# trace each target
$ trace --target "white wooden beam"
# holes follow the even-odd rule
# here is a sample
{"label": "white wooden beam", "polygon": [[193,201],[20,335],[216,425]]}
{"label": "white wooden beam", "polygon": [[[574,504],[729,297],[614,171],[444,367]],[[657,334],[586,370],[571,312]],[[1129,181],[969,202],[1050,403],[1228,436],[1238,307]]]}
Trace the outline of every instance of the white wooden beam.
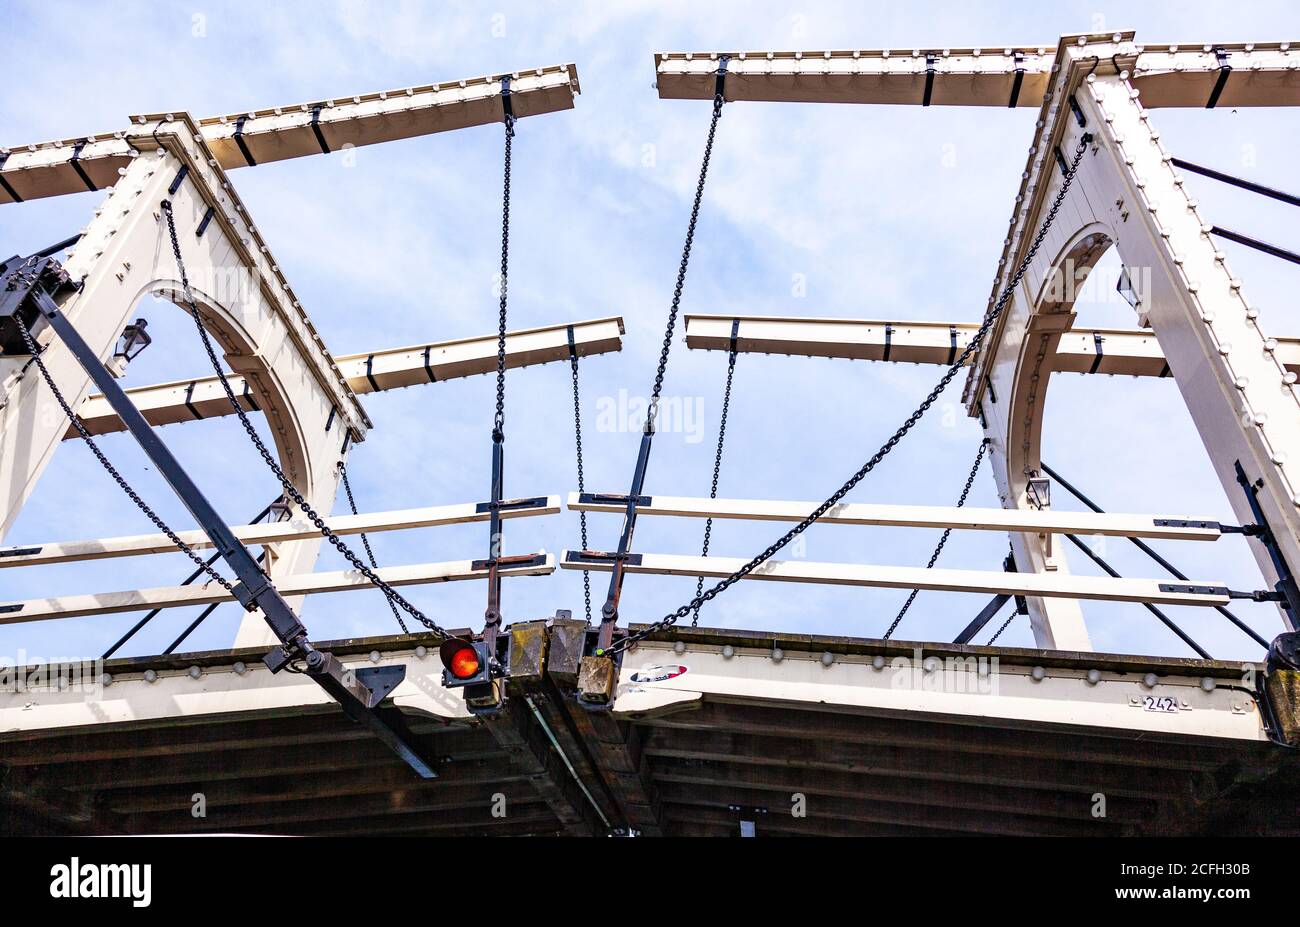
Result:
{"label": "white wooden beam", "polygon": [[[207,118],[198,122],[198,129],[221,167],[229,169],[334,151],[502,121],[501,79],[493,76],[433,84]],[[118,173],[135,155],[135,149],[121,131],[12,148],[0,148],[0,204],[38,198],[107,187],[117,183]],[[517,72],[511,78],[511,105],[515,116],[525,117],[572,108],[579,88],[575,64],[565,64]],[[140,125],[167,118],[173,114],[132,116],[132,122]]]}
{"label": "white wooden beam", "polygon": [[[66,618],[219,603],[235,600],[226,590],[211,581],[203,585],[176,586],[38,599],[0,604],[0,625],[56,618]],[[464,560],[378,568],[375,573],[392,587],[487,578],[487,569],[477,561]],[[285,597],[373,588],[370,583],[359,571],[349,570],[290,575],[276,578],[275,586]],[[538,555],[536,563],[515,566],[503,565],[500,571],[505,576],[549,575],[555,568],[554,554]]]}
{"label": "white wooden beam", "polygon": [[[846,525],[915,527],[1008,531],[1212,541],[1222,536],[1218,523],[1208,519],[1129,514],[957,507],[842,503],[830,509],[818,523]],[[653,495],[637,506],[638,515],[650,515],[785,522],[800,522],[818,506],[818,502],[696,498]],[[623,514],[627,504],[616,497],[571,492],[567,508],[579,511]]]}
{"label": "white wooden beam", "polygon": [[[945,365],[963,350],[979,326],[967,323],[741,315],[688,314],[685,319],[687,347],[696,349],[728,351],[733,320],[738,320],[737,343],[738,352],[838,358],[881,361],[886,359],[899,362]],[[1147,377],[1168,377],[1169,371],[1155,333],[1139,330],[1101,329],[1072,329],[1063,333],[1051,368],[1053,372],[1091,373]],[[1300,338],[1279,338],[1276,356],[1290,370],[1300,374]]]}
{"label": "white wooden beam", "polygon": [[[353,391],[360,394],[476,375],[495,371],[497,338],[493,335],[334,357],[334,361]],[[131,388],[127,393],[151,425],[164,425],[234,414],[230,404],[216,376]],[[506,345],[508,369],[568,360],[568,325],[552,325],[508,333]],[[624,327],[621,316],[573,323],[574,343],[580,357],[619,351]],[[79,413],[92,435],[123,431],[123,424],[103,397],[97,394],[86,398]],[[243,378],[232,374],[228,378],[246,411],[256,411],[254,401],[245,395]],[[75,429],[70,428],[64,438],[77,437]]]}
{"label": "white wooden beam", "polygon": [[[164,534],[151,534],[86,540],[39,543],[0,548],[0,569],[16,567],[176,552],[176,547]],[[331,515],[324,520],[336,535],[350,535],[432,527],[487,521],[490,513],[482,502],[457,504],[352,515]],[[318,538],[320,532],[302,516],[285,521],[263,524],[229,526],[235,536],[248,546]],[[550,495],[526,501],[538,503],[501,510],[502,519],[558,514],[560,510],[560,496]],[[204,531],[194,530],[177,533],[193,550],[210,548],[213,544]]]}
{"label": "white wooden beam", "polygon": [[[1227,588],[1221,582],[1160,580],[1024,573],[1012,573],[798,561],[771,560],[747,575],[747,579],[785,582],[1014,595],[1197,606],[1227,605],[1230,600]],[[645,553],[632,555],[626,568],[629,573],[715,578],[727,577],[746,563],[746,559]],[[590,556],[591,552],[564,551],[561,568],[607,572],[612,568],[612,554]]]}
{"label": "white wooden beam", "polygon": [[661,53],[655,54],[656,84],[661,99],[713,99],[720,55],[729,55],[724,93],[727,101],[1040,107],[1062,45],[1118,44],[1117,63],[1130,70],[1147,106],[1174,107],[1205,107],[1215,91],[1224,61],[1231,70],[1218,95],[1216,106],[1300,106],[1300,43],[1224,43],[1147,46],[1133,44],[1133,32],[1064,35],[1060,41],[1038,46],[995,46],[982,48],[886,49]]}

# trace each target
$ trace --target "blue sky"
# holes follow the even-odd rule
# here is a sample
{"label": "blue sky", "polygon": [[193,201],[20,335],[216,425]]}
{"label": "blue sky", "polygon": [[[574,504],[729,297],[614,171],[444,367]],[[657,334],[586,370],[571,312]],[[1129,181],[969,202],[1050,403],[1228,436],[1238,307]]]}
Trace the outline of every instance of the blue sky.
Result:
{"label": "blue sky", "polygon": [[[583,362],[587,489],[626,492],[638,434],[597,428],[598,404],[649,391],[709,115],[707,103],[658,100],[652,87],[654,51],[1055,44],[1060,33],[1133,28],[1146,43],[1298,39],[1300,16],[1292,3],[572,3],[354,3],[6,3],[8,42],[0,70],[0,144],[13,145],[121,128],[130,113],[185,110],[203,116],[573,61],[583,87],[574,110],[522,121],[515,143],[509,321],[516,328],[621,314],[628,328],[623,352]],[[1035,111],[738,104],[723,115],[683,311],[973,321],[983,313]],[[494,125],[358,150],[352,167],[336,154],[239,170],[232,178],[329,347],[342,354],[489,333],[496,323],[492,282],[499,256],[501,127]],[[822,499],[870,455],[938,378],[939,368],[748,356],[739,359],[719,494],[747,498]],[[1234,518],[1172,382],[1061,375],[1052,382],[1044,458],[1111,510]],[[350,458],[354,488],[363,511],[478,500],[488,496],[492,380],[483,377],[365,397],[376,428]],[[702,613],[706,625],[876,636],[888,625],[906,592],[754,583],[735,586]],[[506,494],[566,493],[576,487],[568,370],[556,364],[510,374]],[[1159,111],[1164,144],[1180,156],[1294,191],[1294,110]],[[150,527],[79,444],[65,443],[6,544],[144,532]],[[953,390],[850,500],[952,505],[981,437]],[[702,405],[700,429],[657,437],[647,492],[707,496],[726,356],[686,350],[678,331],[664,394]],[[162,434],[232,522],[251,516],[278,492],[274,481],[230,420],[167,427]],[[175,583],[189,571],[180,555],[168,556],[0,573],[0,600]],[[816,526],[807,533],[807,559],[923,566],[936,531]],[[97,655],[137,617],[118,615],[0,628],[0,654]],[[88,193],[0,208],[0,248],[25,253],[78,230],[104,195]],[[157,341],[128,371],[129,386],[206,372],[194,329],[174,306],[142,303]],[[1110,651],[1178,655],[1190,652],[1138,605],[1085,604],[1095,647]],[[1273,334],[1291,335],[1297,268],[1227,243],[1223,248]],[[1288,207],[1188,177],[1214,222],[1295,248]],[[310,598],[303,617],[317,639],[397,631],[380,595],[368,592]],[[382,564],[482,557],[485,525],[375,535],[372,541]],[[1215,544],[1163,545],[1162,550],[1193,577],[1257,589],[1261,580],[1243,541],[1229,537]],[[981,596],[922,593],[896,637],[949,640],[985,602]],[[507,621],[582,609],[579,574],[507,582]],[[445,626],[481,626],[482,583],[411,588],[405,593]],[[690,598],[693,579],[630,577],[622,601],[626,619],[654,619]],[[190,523],[128,437],[104,438],[106,452],[176,528]],[[1259,658],[1260,649],[1213,611],[1169,610],[1215,657]],[[507,523],[507,552],[578,547],[576,514]],[[955,532],[939,566],[998,570],[1007,545],[1000,534]],[[697,553],[703,523],[644,518],[635,539],[641,551]],[[770,524],[719,523],[714,529],[713,554],[747,557],[780,533]],[[160,616],[124,653],[157,653],[194,617],[181,609]],[[186,650],[229,646],[241,612],[225,605],[192,637]],[[1133,327],[1129,308],[1106,299],[1080,307],[1080,325]],[[1158,569],[1120,541],[1105,553],[1126,576],[1159,576]],[[615,546],[618,516],[592,516],[591,546]],[[1282,629],[1275,609],[1238,608],[1266,638]],[[986,464],[968,504],[998,504]],[[1033,644],[1022,616],[1000,642]],[[1119,266],[1107,256],[1096,292],[1108,293]],[[341,558],[324,554],[317,568],[340,569]],[[1095,570],[1074,552],[1075,572]],[[1078,507],[1058,489],[1057,508]]]}

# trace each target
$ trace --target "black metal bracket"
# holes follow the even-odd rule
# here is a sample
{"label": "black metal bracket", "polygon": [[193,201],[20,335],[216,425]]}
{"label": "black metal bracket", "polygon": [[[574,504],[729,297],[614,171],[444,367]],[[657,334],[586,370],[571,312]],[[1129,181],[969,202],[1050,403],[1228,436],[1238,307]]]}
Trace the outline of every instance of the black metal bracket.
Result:
{"label": "black metal bracket", "polygon": [[476,503],[476,513],[489,513],[493,511],[512,511],[541,508],[547,504],[547,497],[533,497],[521,498],[496,502],[491,501]]}
{"label": "black metal bracket", "polygon": [[1265,546],[1279,578],[1273,589],[1281,595],[1279,601],[1283,609],[1288,610],[1292,621],[1300,620],[1300,590],[1265,517],[1257,495],[1263,484],[1262,479],[1253,482],[1248,478],[1239,459],[1233,462],[1237,480],[1244,492],[1255,523],[1261,529],[1256,539]]}
{"label": "black metal bracket", "polygon": [[500,77],[501,89],[501,96],[503,112],[503,121],[510,125],[516,117],[514,116],[511,97],[511,79],[510,75],[504,75]]}
{"label": "black metal bracket", "polygon": [[1087,124],[1087,120],[1075,95],[1071,93],[1068,98],[1068,104],[1080,128],[1085,128]]}
{"label": "black metal bracket", "polygon": [[83,141],[74,147],[70,160],[70,164],[74,170],[83,182],[89,191],[96,192],[98,188],[82,167],[80,159],[80,155],[85,146],[86,142]]}
{"label": "black metal bracket", "polygon": [[242,115],[237,119],[233,137],[237,145],[245,159],[248,166],[256,166],[257,163],[247,145],[244,139],[243,130],[247,119],[247,115]]}
{"label": "black metal bracket", "polygon": [[1205,108],[1212,109],[1216,106],[1225,87],[1232,68],[1229,62],[1228,53],[1226,49],[1217,46],[1214,51],[1218,64],[1218,77]]}
{"label": "black metal bracket", "polygon": [[311,121],[311,127],[314,135],[323,153],[327,154],[332,153],[330,148],[322,132],[320,125],[320,116],[322,109],[322,104],[317,104],[312,108]]}
{"label": "black metal bracket", "polygon": [[1013,54],[1013,59],[1015,67],[1015,74],[1009,100],[1007,105],[1009,109],[1017,106],[1025,72],[1024,63],[1024,53],[1016,50]]}
{"label": "black metal bracket", "polygon": [[620,563],[634,566],[642,564],[642,555],[637,553],[597,551],[583,550],[585,551],[568,551],[566,555],[566,563],[592,564]]}
{"label": "black metal bracket", "polygon": [[926,66],[926,72],[922,103],[922,107],[929,107],[931,104],[934,81],[936,70],[936,58],[933,52],[927,52],[925,56]]}
{"label": "black metal bracket", "polygon": [[715,72],[715,92],[714,97],[715,105],[719,106],[725,102],[725,80],[727,73],[727,69],[731,56],[723,55],[719,57],[719,65]]}
{"label": "black metal bracket", "polygon": [[1221,595],[1231,597],[1230,590],[1226,587],[1180,583],[1160,583],[1158,589],[1164,593],[1199,595]]}
{"label": "black metal bracket", "polygon": [[196,238],[201,238],[209,225],[215,213],[215,207],[209,206],[196,229]]}
{"label": "black metal bracket", "polygon": [[[626,494],[596,493],[579,493],[579,504],[606,505],[627,505],[630,497]],[[638,507],[649,506],[652,502],[652,497],[645,495],[637,495],[634,501]]]}
{"label": "black metal bracket", "polygon": [[1095,355],[1090,367],[1089,373],[1094,374],[1097,372],[1102,362],[1104,353],[1103,348],[1103,338],[1099,332],[1094,332],[1093,336]]}
{"label": "black metal bracket", "polygon": [[1217,530],[1223,532],[1223,526],[1217,521],[1192,520],[1161,518],[1157,518],[1153,520],[1153,525],[1159,527],[1188,528],[1193,528]]}

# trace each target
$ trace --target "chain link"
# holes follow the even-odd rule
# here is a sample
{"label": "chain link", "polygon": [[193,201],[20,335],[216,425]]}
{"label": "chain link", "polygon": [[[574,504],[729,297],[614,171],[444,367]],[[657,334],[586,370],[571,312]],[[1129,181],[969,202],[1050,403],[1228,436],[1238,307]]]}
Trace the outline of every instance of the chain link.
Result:
{"label": "chain link", "polygon": [[[989,446],[990,441],[986,438],[981,441],[977,455],[968,475],[956,506],[958,508],[963,507],[971,490],[977,472]],[[888,641],[915,600],[920,590],[913,589],[882,638]],[[933,569],[953,530],[950,526],[944,530],[925,568]]]}
{"label": "chain link", "polygon": [[[1092,136],[1084,134],[1074,153],[1068,170],[1039,230],[1021,262],[1006,284],[994,306],[989,310],[979,328],[964,349],[921,403],[870,459],[838,489],[809,515],[775,542],[738,569],[663,618],[625,636],[605,650],[607,654],[617,653],[658,631],[665,630],[751,573],[824,515],[868,475],[900,442],[931,407],[983,342],[994,323],[1001,315],[1046,237],[1071,185]],[[714,118],[710,130],[710,143],[721,105],[715,100]],[[707,168],[707,147],[705,162]]]}
{"label": "chain link", "polygon": [[[710,499],[716,499],[717,495],[723,451],[737,355],[737,351],[733,348],[729,352],[728,367],[720,418],[720,423],[711,484]],[[711,516],[706,522],[702,546],[702,557],[708,557],[713,521]],[[697,579],[696,598],[699,598],[703,590],[704,577],[700,575]],[[692,619],[692,627],[697,627],[699,619],[699,606],[695,606]]]}
{"label": "chain link", "polygon": [[507,311],[508,267],[512,142],[514,135],[514,117],[508,114],[505,119],[505,134],[502,229],[499,306],[495,408],[493,432],[494,441],[503,441],[505,391]]}
{"label": "chain link", "polygon": [[1006,620],[990,639],[985,646],[991,646],[1001,635],[1018,615],[1019,611],[1013,611],[1012,615],[1006,619]]}
{"label": "chain link", "polygon": [[[338,465],[342,485],[352,514],[358,514],[358,510],[350,484],[345,461],[340,461]],[[366,533],[362,532],[359,536],[371,567],[377,569],[378,564]],[[387,602],[404,635],[409,633],[409,629],[396,606],[392,601],[386,598]]]}
{"label": "chain link", "polygon": [[[574,423],[578,492],[585,493],[585,481],[582,436],[581,411],[579,381],[579,359],[570,334],[570,358],[573,395]],[[590,571],[583,569],[584,604],[586,621],[590,625],[591,617],[591,594]],[[586,512],[579,512],[581,550],[588,550],[588,532]]]}
{"label": "chain link", "polygon": [[81,419],[73,410],[62,392],[55,383],[20,313],[15,313],[13,317],[16,322],[26,347],[31,354],[43,378],[76,431],[103,467],[128,497],[175,546],[198,566],[200,570],[228,592],[234,594],[233,585],[216,571],[172,530],[139,495],[102,452]]}
{"label": "chain link", "polygon": [[385,594],[390,603],[394,603],[431,632],[441,637],[452,637],[447,631],[432,621],[381,578],[365,563],[335,534],[292,482],[288,478],[255,429],[236,396],[222,367],[193,296],[181,252],[171,202],[165,199],[162,204],[181,281],[185,306],[194,320],[206,353],[227,397],[245,432],[265,463],[278,479],[286,496],[297,506],[328,542],[357,570]]}

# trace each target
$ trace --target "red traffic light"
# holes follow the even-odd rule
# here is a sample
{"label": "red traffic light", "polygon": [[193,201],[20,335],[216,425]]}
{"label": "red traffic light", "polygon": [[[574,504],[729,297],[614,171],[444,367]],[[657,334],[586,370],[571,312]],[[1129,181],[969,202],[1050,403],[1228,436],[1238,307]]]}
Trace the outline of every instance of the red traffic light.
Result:
{"label": "red traffic light", "polygon": [[481,667],[481,661],[476,648],[472,642],[455,638],[444,641],[440,648],[440,657],[445,667],[452,677],[458,680],[465,680],[470,679],[479,674]]}

